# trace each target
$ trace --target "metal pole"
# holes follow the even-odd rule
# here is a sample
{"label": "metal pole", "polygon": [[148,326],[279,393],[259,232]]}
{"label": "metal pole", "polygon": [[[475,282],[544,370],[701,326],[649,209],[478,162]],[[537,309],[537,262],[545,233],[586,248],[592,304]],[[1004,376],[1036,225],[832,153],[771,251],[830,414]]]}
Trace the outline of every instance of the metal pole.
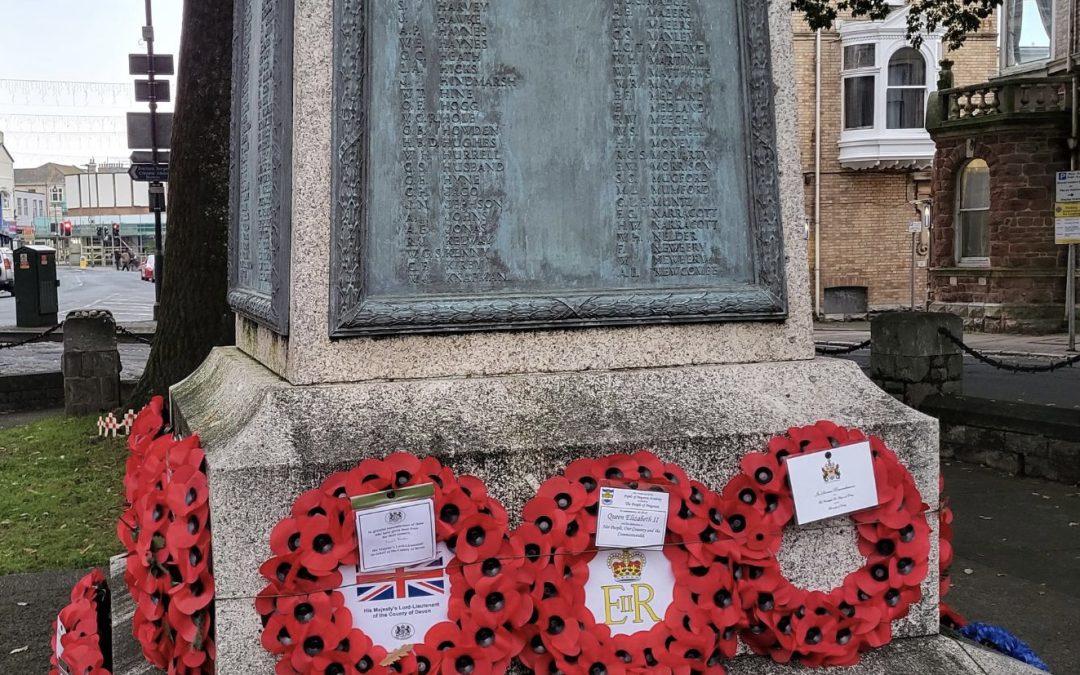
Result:
{"label": "metal pole", "polygon": [[918,235],[912,232],[911,237],[911,254],[910,277],[910,308],[913,313],[916,309],[915,303],[916,301],[916,274],[917,252],[917,241]]}
{"label": "metal pole", "polygon": [[[1068,350],[1076,352],[1076,245],[1071,243],[1068,247],[1068,257],[1066,287],[1066,303],[1068,334]],[[1077,74],[1074,68],[1075,53],[1069,55],[1068,64],[1068,70],[1072,76],[1071,89],[1071,117],[1072,125],[1070,141],[1070,168],[1075,171],[1080,161],[1078,157],[1078,141],[1080,141],[1080,112],[1077,108],[1078,88]],[[1074,0],[1070,4],[1074,10],[1076,4]],[[1075,17],[1075,13],[1070,14]]]}
{"label": "metal pole", "polygon": [[[154,167],[158,167],[157,124],[156,115],[157,109],[155,80],[154,55],[154,37],[152,19],[152,0],[145,0],[145,17],[144,38],[147,44],[148,68],[150,122],[151,140],[151,159]],[[160,302],[163,265],[162,240],[162,228],[160,202],[154,195],[150,195],[151,202],[154,206],[155,240],[155,255],[154,276],[155,298],[153,313],[154,321],[158,320]],[[149,189],[153,190],[154,182]]]}
{"label": "metal pole", "polygon": [[1067,300],[1066,304],[1068,313],[1068,351],[1072,352],[1076,352],[1076,334],[1077,330],[1076,323],[1076,298],[1077,248],[1075,244],[1071,244],[1068,248],[1067,282],[1066,287]]}

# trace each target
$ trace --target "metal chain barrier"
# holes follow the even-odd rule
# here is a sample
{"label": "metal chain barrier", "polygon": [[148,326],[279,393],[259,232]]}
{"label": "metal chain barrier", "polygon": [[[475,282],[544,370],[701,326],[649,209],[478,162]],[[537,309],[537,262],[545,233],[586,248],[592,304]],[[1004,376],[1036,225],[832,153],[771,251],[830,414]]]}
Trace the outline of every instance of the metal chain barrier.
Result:
{"label": "metal chain barrier", "polygon": [[6,343],[0,343],[0,349],[5,349],[17,347],[37,342],[43,340],[58,330],[64,325],[62,321],[41,333],[18,341]]}
{"label": "metal chain barrier", "polygon": [[980,353],[964,343],[961,339],[952,334],[949,330],[943,327],[939,329],[939,333],[945,337],[967,354],[979,361],[998,369],[1019,373],[1041,373],[1050,372],[1072,366],[1080,362],[1080,355],[1072,357],[1059,361],[1047,364],[1035,365],[1027,365],[1005,362]]}
{"label": "metal chain barrier", "polygon": [[871,344],[871,340],[852,345],[839,347],[834,347],[827,344],[815,345],[816,354],[828,356],[834,356],[850,354],[857,351],[868,348]]}
{"label": "metal chain barrier", "polygon": [[133,332],[118,324],[116,326],[116,330],[118,334],[123,335],[143,344],[150,345],[152,344],[152,339],[144,337]]}

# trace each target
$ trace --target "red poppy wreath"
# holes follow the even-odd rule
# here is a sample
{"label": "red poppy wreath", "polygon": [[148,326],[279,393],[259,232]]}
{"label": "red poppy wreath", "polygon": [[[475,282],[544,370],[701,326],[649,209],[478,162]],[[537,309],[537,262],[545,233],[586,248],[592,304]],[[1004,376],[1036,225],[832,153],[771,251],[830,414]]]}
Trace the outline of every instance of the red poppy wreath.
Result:
{"label": "red poppy wreath", "polygon": [[[742,469],[725,488],[722,496],[735,507],[724,514],[730,531],[740,544],[743,555],[737,583],[750,622],[742,637],[755,652],[783,663],[795,661],[810,667],[854,665],[860,652],[885,645],[892,639],[891,622],[906,615],[911,604],[921,600],[921,583],[927,575],[930,533],[921,496],[910,473],[881,439],[823,421],[811,426],[789,429],[786,434],[771,439],[766,452],[749,454],[742,459]],[[782,544],[782,530],[793,518],[794,508],[785,459],[864,441],[870,444],[879,505],[850,515],[857,527],[859,552],[866,558],[866,565],[847,576],[841,586],[827,593],[797,588],[782,575],[776,555]]]}
{"label": "red poppy wreath", "polygon": [[[522,632],[527,642],[520,659],[537,674],[551,672],[620,675],[624,673],[724,673],[721,661],[734,655],[738,631],[745,619],[731,572],[735,545],[723,532],[719,497],[699,482],[690,481],[679,466],[664,463],[648,452],[574,461],[561,476],[546,480],[523,510],[523,523],[512,537],[525,552],[537,615]],[[599,498],[606,488],[617,486],[634,489],[664,491],[668,496],[668,517],[663,554],[637,550],[595,550]],[[672,586],[665,594],[644,583],[643,569],[670,564],[671,574],[664,583]],[[591,592],[600,602],[586,598]],[[660,606],[671,599],[665,610]]]}
{"label": "red poppy wreath", "polygon": [[[59,675],[63,672],[72,675],[109,675],[102,647],[102,636],[99,631],[98,619],[100,615],[98,603],[107,591],[106,582],[101,572],[95,568],[72,587],[70,603],[62,609],[53,624],[52,649],[49,675]],[[61,660],[64,665],[64,670],[59,669]]]}
{"label": "red poppy wreath", "polygon": [[197,435],[177,441],[164,425],[162,397],[155,397],[137,416],[128,440],[130,451],[124,483],[128,506],[117,525],[118,536],[127,550],[125,581],[137,607],[133,617],[133,632],[148,662],[173,674],[213,673],[216,648],[213,637],[213,613],[214,581],[212,571],[208,489],[204,455]]}
{"label": "red poppy wreath", "polygon": [[[508,539],[506,511],[488,494],[484,483],[472,476],[458,476],[433,458],[420,459],[410,454],[393,454],[382,460],[364,460],[354,470],[330,476],[319,488],[304,493],[295,502],[290,515],[273,528],[270,543],[273,555],[259,570],[270,582],[255,602],[263,621],[262,645],[278,657],[277,674],[316,673],[340,675],[355,673],[442,673],[448,675],[502,673],[522,646],[518,631],[534,612],[523,567],[523,553]],[[382,597],[378,580],[360,575],[358,544],[350,498],[433,483],[436,538],[451,556],[445,576],[439,567],[430,583],[449,584],[446,619],[433,624],[412,644],[404,644],[390,653],[356,625],[349,605],[362,593],[365,602]],[[399,569],[385,574],[388,595],[410,583],[409,572]],[[442,584],[431,592],[447,593]],[[428,576],[434,569],[414,573]]]}

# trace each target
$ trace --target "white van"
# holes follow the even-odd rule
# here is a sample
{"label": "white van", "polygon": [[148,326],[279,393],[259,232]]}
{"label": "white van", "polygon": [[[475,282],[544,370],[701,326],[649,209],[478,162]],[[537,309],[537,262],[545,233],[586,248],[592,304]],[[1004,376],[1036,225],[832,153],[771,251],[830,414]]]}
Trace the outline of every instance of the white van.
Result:
{"label": "white van", "polygon": [[0,248],[0,289],[12,294],[14,294],[14,262],[12,249],[8,248]]}

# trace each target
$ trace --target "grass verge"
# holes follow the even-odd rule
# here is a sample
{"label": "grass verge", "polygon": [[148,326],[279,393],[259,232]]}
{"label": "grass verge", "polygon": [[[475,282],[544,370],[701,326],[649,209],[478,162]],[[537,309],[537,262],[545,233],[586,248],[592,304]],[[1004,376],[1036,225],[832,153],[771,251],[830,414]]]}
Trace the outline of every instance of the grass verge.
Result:
{"label": "grass verge", "polygon": [[123,508],[122,479],[127,452],[124,439],[101,439],[96,436],[96,417],[73,418],[55,417],[33,423],[0,430],[0,574],[87,566],[101,563],[122,550],[116,535],[116,522]]}

